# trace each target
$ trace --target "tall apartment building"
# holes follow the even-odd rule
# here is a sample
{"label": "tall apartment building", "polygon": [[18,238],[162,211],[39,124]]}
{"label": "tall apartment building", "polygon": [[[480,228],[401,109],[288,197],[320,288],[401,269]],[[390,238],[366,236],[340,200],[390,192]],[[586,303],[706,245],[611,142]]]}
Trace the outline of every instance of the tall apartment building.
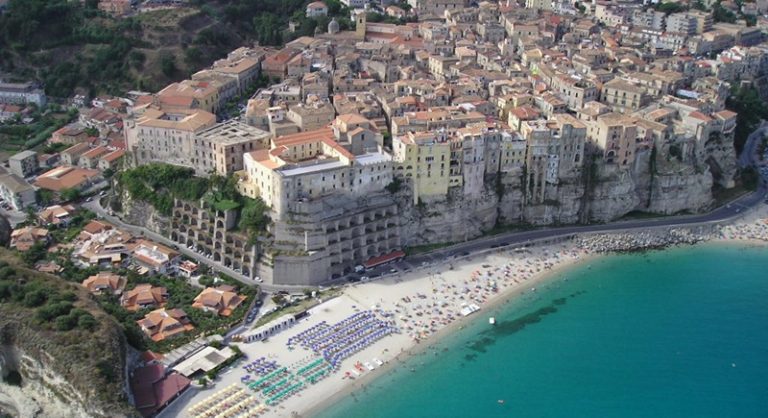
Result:
{"label": "tall apartment building", "polygon": [[618,113],[609,113],[598,116],[594,122],[588,122],[588,131],[587,135],[590,142],[595,145],[599,154],[603,157],[603,161],[607,164],[616,164],[623,168],[629,168],[634,164],[638,134],[636,119],[635,117]]}
{"label": "tall apartment building", "polygon": [[599,99],[599,93],[597,88],[592,82],[581,77],[558,73],[554,73],[551,77],[550,82],[550,86],[552,90],[560,99],[564,101],[569,109],[573,111],[577,111],[583,107],[585,103]]}
{"label": "tall apartment building", "polygon": [[521,133],[526,142],[526,195],[530,202],[536,204],[544,203],[546,196],[547,185],[557,185],[561,178],[574,175],[583,165],[587,129],[586,125],[571,115],[561,114],[549,120],[526,121],[522,126]]}
{"label": "tall apartment building", "polygon": [[638,9],[633,12],[631,21],[633,25],[637,26],[650,28],[659,31],[664,30],[666,18],[666,14],[662,12],[651,9],[645,11]]}
{"label": "tall apartment building", "polygon": [[37,158],[37,152],[26,150],[18,153],[10,157],[8,161],[9,163],[9,170],[14,174],[22,178],[28,177],[35,173],[39,168],[39,164]]}
{"label": "tall apartment building", "polygon": [[446,196],[450,182],[451,144],[448,140],[446,130],[442,130],[423,132],[409,132],[405,135],[393,137],[393,147],[394,159],[397,165],[396,172],[398,176],[406,178],[412,182],[414,203],[418,203],[422,197]]}
{"label": "tall apartment building", "polygon": [[459,129],[451,140],[450,178],[449,183],[452,187],[460,183],[464,196],[479,197],[484,188],[487,165],[485,160],[491,158],[498,159],[498,154],[495,149],[493,153],[488,152],[493,148],[491,144],[498,143],[502,134],[497,130],[491,130],[479,123],[478,125]]}
{"label": "tall apartment building", "polygon": [[526,8],[538,10],[546,10],[548,11],[553,10],[553,0],[526,0],[525,5]]}
{"label": "tall apartment building", "polygon": [[698,21],[696,17],[688,13],[676,13],[671,15],[667,18],[666,31],[676,33],[683,34],[689,36],[695,35],[697,33]]}

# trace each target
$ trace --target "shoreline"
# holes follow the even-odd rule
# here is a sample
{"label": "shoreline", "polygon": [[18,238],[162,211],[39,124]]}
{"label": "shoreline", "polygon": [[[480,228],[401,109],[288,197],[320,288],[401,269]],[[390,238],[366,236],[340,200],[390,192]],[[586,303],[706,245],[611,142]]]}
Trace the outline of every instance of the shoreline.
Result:
{"label": "shoreline", "polygon": [[[409,360],[430,350],[446,338],[476,320],[485,320],[502,306],[519,300],[533,288],[551,283],[565,272],[609,254],[631,253],[702,244],[751,245],[768,246],[768,207],[758,209],[729,225],[708,225],[655,230],[593,234],[578,236],[570,240],[524,247],[509,247],[487,251],[459,259],[453,259],[373,281],[346,286],[340,297],[322,303],[311,310],[309,316],[292,328],[272,337],[269,341],[239,345],[251,357],[267,354],[287,367],[317,355],[304,349],[285,350],[286,339],[321,321],[335,322],[368,306],[390,312],[396,319],[401,331],[376,342],[343,360],[339,369],[321,382],[308,386],[295,396],[263,412],[260,417],[316,417],[344,399],[366,389],[377,379],[393,372]],[[217,379],[215,387],[194,393],[181,405],[174,405],[161,416],[191,416],[182,412],[190,406],[234,381],[242,363],[223,373],[232,375]],[[383,359],[383,364],[370,371],[362,370],[353,377],[344,371],[353,370],[355,362],[370,360]],[[480,311],[466,317],[458,315],[458,308],[471,302],[481,307]]]}
{"label": "shoreline", "polygon": [[[360,390],[364,390],[373,382],[391,372],[409,360],[429,350],[449,336],[454,335],[456,331],[461,330],[469,323],[481,320],[480,316],[474,315],[460,318],[440,329],[424,341],[416,344],[409,349],[399,353],[393,358],[377,369],[380,372],[367,374],[357,379],[355,384],[346,387],[330,396],[316,403],[306,405],[309,411],[294,416],[302,418],[313,418],[324,412],[344,398],[351,395]],[[513,301],[512,298],[518,298],[528,293],[525,285],[534,285],[538,286],[555,280],[557,275],[587,262],[595,260],[602,255],[585,254],[580,258],[566,261],[527,280],[503,290],[487,302],[478,313],[496,309]]]}

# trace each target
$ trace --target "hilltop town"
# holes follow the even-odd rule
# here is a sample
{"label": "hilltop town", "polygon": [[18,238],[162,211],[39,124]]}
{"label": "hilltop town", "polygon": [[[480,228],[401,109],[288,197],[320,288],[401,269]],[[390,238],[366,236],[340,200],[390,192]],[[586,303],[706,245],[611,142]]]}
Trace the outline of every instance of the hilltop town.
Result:
{"label": "hilltop town", "polygon": [[[549,225],[612,221],[633,212],[667,215],[706,210],[716,202],[713,191],[733,189],[739,179],[734,144],[738,115],[725,106],[735,89],[759,88],[765,75],[766,52],[760,27],[713,22],[712,12],[689,10],[668,14],[639,5],[595,3],[592,16],[533,3],[522,9],[504,1],[465,8],[462,1],[418,2],[408,11],[423,18],[417,24],[369,23],[365,9],[355,11],[355,31],[340,31],[334,19],[313,37],[300,37],[281,48],[243,47],[211,66],[154,94],[139,96],[124,119],[127,167],[165,162],[191,168],[199,175],[235,176],[239,194],[265,202],[272,222],[267,233],[228,254],[221,250],[231,229],[208,225],[198,214],[188,227],[157,220],[157,230],[180,244],[199,250],[245,274],[276,284],[316,285],[344,275],[367,260],[392,254],[403,248],[465,241],[509,225]],[[247,102],[240,118],[221,120],[224,105],[258,81],[269,80]],[[324,13],[321,3],[311,3],[306,14]],[[389,5],[385,12],[399,17],[405,10]],[[183,209],[198,202],[177,203]]]}
{"label": "hilltop town", "polygon": [[[21,128],[32,138],[0,168],[1,211],[13,226],[8,245],[28,268],[63,278],[94,301],[119,324],[131,346],[125,368],[110,376],[128,375],[131,388],[125,397],[146,417],[159,413],[190,387],[210,385],[217,373],[244,356],[230,341],[252,342],[295,323],[293,314],[338,294],[321,286],[354,283],[419,267],[406,262],[410,256],[504,232],[707,212],[756,187],[759,172],[739,160],[742,149],[764,159],[766,140],[759,134],[768,96],[767,2],[637,2],[410,0],[406,2],[335,0],[306,2],[301,14],[316,24],[314,36],[299,36],[281,46],[248,45],[155,92],[134,90],[120,95],[72,95],[64,107],[35,82],[0,83],[0,138]],[[86,333],[106,327],[70,304],[58,311],[60,300],[42,298],[25,306],[46,319],[48,331]],[[148,8],[186,8],[185,2],[134,2],[98,1],[99,10],[120,17]],[[1,300],[21,302],[38,288],[12,287],[10,277],[0,277]],[[61,416],[102,415],[71,394],[60,400],[78,405]],[[40,411],[54,410],[31,394],[16,406],[39,404]],[[35,389],[47,395],[56,391],[41,385]]]}

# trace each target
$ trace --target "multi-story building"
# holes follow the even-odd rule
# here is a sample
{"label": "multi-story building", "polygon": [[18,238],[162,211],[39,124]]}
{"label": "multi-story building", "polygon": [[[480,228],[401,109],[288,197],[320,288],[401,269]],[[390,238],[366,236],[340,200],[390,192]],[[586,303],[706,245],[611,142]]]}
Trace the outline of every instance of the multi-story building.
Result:
{"label": "multi-story building", "polygon": [[310,200],[337,193],[350,193],[356,195],[361,195],[369,191],[380,191],[391,182],[393,177],[391,157],[379,149],[367,151],[359,155],[354,155],[337,142],[332,129],[326,128],[321,130],[298,133],[273,139],[271,150],[264,149],[246,154],[244,158],[245,181],[241,181],[241,189],[247,196],[260,197],[279,216],[285,214],[289,209],[291,202],[306,199]]}
{"label": "multi-story building", "polygon": [[28,150],[17,153],[10,157],[8,162],[9,164],[9,170],[14,174],[22,178],[28,177],[35,173],[39,168],[37,156],[37,152]]}
{"label": "multi-story building", "polygon": [[181,259],[180,254],[176,251],[172,249],[148,240],[140,240],[132,251],[132,261],[134,265],[151,274],[166,274],[171,275],[176,273],[176,267]]}
{"label": "multi-story building", "polygon": [[469,2],[465,0],[408,0],[408,4],[410,4],[413,12],[420,16],[429,16],[440,17],[444,16],[445,11],[462,9],[467,7]]}
{"label": "multi-story building", "polygon": [[5,201],[9,203],[14,210],[20,211],[36,202],[36,189],[22,178],[15,174],[7,173],[2,173],[0,176],[0,197]]}
{"label": "multi-story building", "polygon": [[413,190],[413,199],[416,204],[424,197],[446,196],[450,182],[451,144],[448,139],[445,129],[422,132],[410,132],[406,134],[393,137],[393,150],[397,176],[402,177],[411,182]]}
{"label": "multi-story building", "polygon": [[192,165],[198,173],[206,173],[215,172],[221,175],[228,175],[243,169],[243,155],[254,150],[267,148],[269,144],[270,133],[266,132],[234,120],[230,120],[215,125],[194,135],[194,154],[189,155]]}
{"label": "multi-story building", "polygon": [[603,85],[601,98],[601,102],[613,107],[615,111],[623,112],[628,111],[635,111],[648,104],[651,98],[646,94],[642,88],[623,79],[616,78]]}
{"label": "multi-story building", "polygon": [[310,131],[319,129],[328,126],[333,120],[335,116],[335,110],[333,106],[330,102],[321,100],[317,98],[313,98],[305,104],[298,104],[290,107],[286,114],[286,118],[296,124],[301,131]]}
{"label": "multi-story building", "polygon": [[80,157],[85,153],[90,150],[90,145],[84,142],[82,143],[78,143],[66,149],[60,153],[61,160],[63,165],[74,166],[79,164]]}
{"label": "multi-story building", "polygon": [[632,18],[631,20],[633,25],[650,28],[659,31],[664,30],[666,18],[666,14],[662,12],[651,9],[645,11],[638,9],[633,11]]}
{"label": "multi-story building", "polygon": [[635,117],[618,113],[607,113],[597,117],[595,122],[588,122],[588,131],[587,136],[590,142],[595,145],[598,153],[602,156],[603,160],[606,164],[615,164],[623,168],[634,166],[636,148],[638,135],[637,122]]}
{"label": "multi-story building", "polygon": [[0,103],[13,104],[34,104],[42,108],[47,102],[46,96],[43,90],[34,84],[29,82],[25,83],[4,83],[0,82]]}
{"label": "multi-story building", "polygon": [[85,141],[88,137],[85,127],[79,123],[73,123],[59,129],[53,133],[49,142],[54,143],[60,143],[73,145]]}
{"label": "multi-story building", "polygon": [[574,176],[583,165],[587,129],[586,125],[571,115],[565,114],[560,114],[549,120],[526,121],[522,126],[521,133],[526,142],[526,195],[530,203],[540,204],[545,202],[547,185],[557,185],[562,178]]}
{"label": "multi-story building", "polygon": [[157,93],[158,99],[163,103],[189,103],[189,109],[200,109],[212,113],[216,113],[222,104],[220,97],[220,91],[222,87],[218,82],[208,81],[185,80],[178,83],[172,83]]}
{"label": "multi-story building", "polygon": [[537,10],[552,10],[554,1],[550,0],[526,0],[525,5],[526,8]]}
{"label": "multi-story building", "polygon": [[558,74],[551,78],[551,89],[564,101],[570,110],[576,111],[582,108],[584,104],[598,99],[599,95],[597,87],[590,81],[578,76],[574,76],[563,74]]}
{"label": "multi-story building", "polygon": [[[202,156],[194,154],[196,150],[195,138],[196,134],[215,125],[216,116],[203,110],[187,110],[172,114],[150,104],[133,109],[134,114],[125,120],[124,132],[126,140],[126,147],[132,158],[131,164],[143,164],[151,162],[162,162],[200,169],[198,161]],[[205,168],[200,172],[207,172]]]}
{"label": "multi-story building", "polygon": [[311,96],[315,96],[323,100],[327,100],[329,98],[330,86],[330,77],[329,73],[320,71],[312,72],[303,75],[301,83],[302,99],[306,101]]}
{"label": "multi-story building", "polygon": [[324,2],[320,1],[314,1],[306,6],[305,15],[306,17],[311,18],[319,17],[323,16],[327,16],[328,12],[328,7]]}
{"label": "multi-story building", "polygon": [[110,153],[110,150],[106,147],[102,146],[98,146],[88,150],[80,156],[78,163],[79,167],[90,169],[97,168],[100,160],[105,155]]}
{"label": "multi-story building", "polygon": [[458,107],[448,107],[436,107],[425,111],[407,112],[401,117],[393,117],[391,121],[391,128],[393,137],[404,134],[410,131],[423,132],[434,131],[442,128],[451,129],[460,128],[472,123],[485,122],[486,116],[478,112]]}
{"label": "multi-story building", "polygon": [[681,34],[688,36],[696,34],[697,28],[697,19],[687,13],[676,13],[669,16],[666,23],[666,31]]}
{"label": "multi-story building", "polygon": [[258,98],[256,99],[250,99],[247,103],[245,117],[245,123],[249,125],[265,131],[270,131],[269,117],[266,110],[271,107],[271,103],[270,99]]}
{"label": "multi-story building", "polygon": [[594,15],[598,21],[610,27],[615,27],[627,23],[630,10],[627,5],[615,5],[611,3],[597,2],[595,5],[595,10]]}

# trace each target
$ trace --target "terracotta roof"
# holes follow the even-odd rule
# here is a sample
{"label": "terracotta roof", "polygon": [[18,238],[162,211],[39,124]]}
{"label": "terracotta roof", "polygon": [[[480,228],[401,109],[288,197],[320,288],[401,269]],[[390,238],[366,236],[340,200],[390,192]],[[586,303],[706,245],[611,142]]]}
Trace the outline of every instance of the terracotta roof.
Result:
{"label": "terracotta roof", "polygon": [[99,146],[89,150],[82,154],[81,158],[97,158],[105,154],[109,153],[109,151],[106,147],[100,146]]}
{"label": "terracotta roof", "polygon": [[99,294],[105,291],[115,294],[121,294],[126,284],[126,278],[110,272],[99,272],[98,274],[89,277],[81,284],[92,293]]}
{"label": "terracotta roof", "polygon": [[228,316],[239,306],[244,302],[245,296],[236,294],[231,286],[222,285],[217,288],[205,288],[195,299],[192,307],[199,309],[215,310],[219,315]]}
{"label": "terracotta roof", "polygon": [[26,251],[30,249],[32,245],[42,240],[47,239],[49,232],[47,229],[29,226],[13,230],[11,234],[11,240],[10,247],[15,248],[20,251]]}
{"label": "terracotta roof", "polygon": [[157,341],[161,341],[165,339],[190,330],[195,329],[190,323],[185,312],[180,309],[174,309],[168,310],[162,308],[153,311],[145,315],[143,319],[137,321],[137,323],[152,340]]}
{"label": "terracotta roof", "polygon": [[176,397],[187,389],[191,382],[189,379],[175,372],[167,374],[165,366],[160,364],[154,364],[134,369],[131,381],[131,388],[136,406],[144,417],[149,417],[154,415]]}
{"label": "terracotta roof", "polygon": [[91,220],[82,230],[91,234],[96,234],[113,228],[112,224],[105,223],[101,221],[96,220]]}
{"label": "terracotta roof", "polygon": [[90,169],[86,169],[74,167],[63,166],[55,168],[39,176],[35,182],[36,186],[54,191],[60,191],[66,189],[77,188],[82,184],[99,175],[99,171]]}
{"label": "terracotta roof", "polygon": [[163,287],[154,287],[150,284],[138,284],[135,288],[125,292],[121,300],[121,305],[130,311],[134,311],[151,306],[155,306],[162,307],[165,303],[168,297],[167,289]]}
{"label": "terracotta roof", "polygon": [[120,149],[111,152],[105,155],[100,159],[108,162],[112,162],[122,157],[125,153],[124,149]]}

